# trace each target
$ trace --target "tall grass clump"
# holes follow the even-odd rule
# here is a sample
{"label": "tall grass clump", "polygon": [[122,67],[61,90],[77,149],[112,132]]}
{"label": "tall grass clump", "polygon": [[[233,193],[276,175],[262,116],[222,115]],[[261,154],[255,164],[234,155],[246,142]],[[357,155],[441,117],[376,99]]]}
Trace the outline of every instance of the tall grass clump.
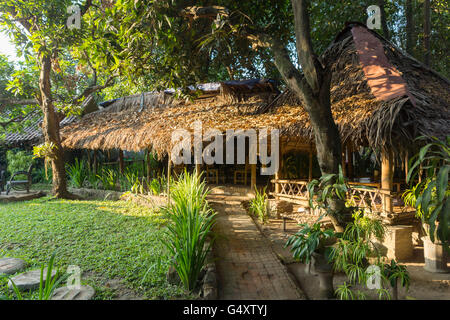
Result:
{"label": "tall grass clump", "polygon": [[67,165],[67,171],[70,181],[71,185],[76,188],[82,188],[88,176],[88,172],[86,164],[84,160],[80,160],[76,158],[73,164],[71,164]]}
{"label": "tall grass clump", "polygon": [[252,213],[263,223],[267,222],[268,218],[268,211],[269,213],[268,207],[266,191],[266,187],[260,192],[256,187],[255,190],[255,196],[250,202],[250,206],[249,208],[251,213]]}
{"label": "tall grass clump", "polygon": [[208,204],[206,199],[208,192],[204,181],[196,173],[190,174],[185,171],[174,184],[171,190],[171,201],[163,210],[168,220],[168,240],[165,244],[173,257],[173,261],[174,267],[180,278],[182,283],[187,290],[191,291],[195,289],[198,281],[200,273],[205,264],[207,255],[211,248],[212,242],[208,242],[207,239],[210,234],[214,224],[215,214]]}

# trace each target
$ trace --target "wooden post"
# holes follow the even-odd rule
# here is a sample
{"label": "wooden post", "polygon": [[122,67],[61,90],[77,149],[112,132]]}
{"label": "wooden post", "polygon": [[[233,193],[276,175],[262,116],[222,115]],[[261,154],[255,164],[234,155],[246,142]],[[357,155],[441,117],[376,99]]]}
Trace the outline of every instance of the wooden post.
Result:
{"label": "wooden post", "polygon": [[168,164],[167,169],[168,167],[167,174],[167,198],[169,204],[170,202],[170,187],[171,169],[171,162],[170,155],[168,155]]}
{"label": "wooden post", "polygon": [[94,150],[93,157],[93,171],[96,176],[97,173],[97,150]]}
{"label": "wooden post", "polygon": [[92,163],[91,159],[90,150],[86,150],[88,161],[87,159],[88,163],[88,167],[89,171],[92,171]]}
{"label": "wooden post", "polygon": [[409,173],[408,152],[406,151],[404,163],[405,173],[405,184],[407,180],[407,178]]}
{"label": "wooden post", "polygon": [[348,145],[347,152],[348,150],[348,176],[349,178],[353,178],[353,150],[351,146],[352,145]]}
{"label": "wooden post", "polygon": [[342,161],[341,163],[343,175],[345,177],[347,177],[346,160],[346,155],[347,149],[346,151],[346,147],[344,144],[343,148],[342,157]]}
{"label": "wooden post", "polygon": [[119,168],[122,175],[124,172],[124,157],[123,150],[119,150]]}
{"label": "wooden post", "polygon": [[[393,154],[391,150],[387,151],[382,150],[381,159],[381,189],[387,192],[387,191],[391,192],[393,185]],[[383,195],[384,203],[383,208],[385,212],[389,214],[393,212],[392,203],[392,199],[390,194]]]}
{"label": "wooden post", "polygon": [[251,190],[254,191],[256,186],[256,164],[250,164],[251,168]]}
{"label": "wooden post", "polygon": [[200,164],[195,164],[196,172],[199,177],[202,171],[202,165]]}
{"label": "wooden post", "polygon": [[312,145],[310,145],[309,156],[309,163],[308,180],[311,181],[312,181],[313,177],[313,149]]}
{"label": "wooden post", "polygon": [[147,181],[150,182],[151,176],[151,163],[150,159],[151,155],[150,151],[147,149],[147,177]]}

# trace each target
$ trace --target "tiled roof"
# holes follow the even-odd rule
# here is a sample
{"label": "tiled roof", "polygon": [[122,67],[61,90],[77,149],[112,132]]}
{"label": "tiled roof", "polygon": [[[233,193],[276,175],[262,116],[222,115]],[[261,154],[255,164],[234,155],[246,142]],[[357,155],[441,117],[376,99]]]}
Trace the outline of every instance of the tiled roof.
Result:
{"label": "tiled roof", "polygon": [[[30,121],[30,124],[17,132],[12,132],[6,133],[4,141],[6,145],[19,145],[24,143],[33,144],[38,143],[42,138],[42,133],[41,124],[43,120],[43,116],[31,114],[26,117],[23,121]],[[63,119],[60,123],[61,127],[70,123],[74,122],[77,118],[76,116],[68,116]]]}

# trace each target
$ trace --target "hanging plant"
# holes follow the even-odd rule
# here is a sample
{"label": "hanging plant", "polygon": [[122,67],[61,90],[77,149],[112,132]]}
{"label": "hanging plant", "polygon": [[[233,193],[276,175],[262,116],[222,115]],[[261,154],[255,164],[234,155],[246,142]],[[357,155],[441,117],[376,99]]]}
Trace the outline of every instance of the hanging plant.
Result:
{"label": "hanging plant", "polygon": [[38,158],[43,158],[44,160],[45,172],[46,179],[48,180],[48,163],[53,159],[55,154],[54,151],[56,150],[57,146],[52,142],[46,142],[42,144],[37,146],[33,146],[33,159]]}

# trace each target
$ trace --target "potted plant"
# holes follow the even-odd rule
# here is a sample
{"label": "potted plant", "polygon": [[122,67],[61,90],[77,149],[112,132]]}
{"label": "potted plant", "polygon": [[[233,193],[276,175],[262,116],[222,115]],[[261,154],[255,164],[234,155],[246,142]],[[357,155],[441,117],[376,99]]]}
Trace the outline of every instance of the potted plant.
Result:
{"label": "potted plant", "polygon": [[426,179],[421,179],[403,194],[403,198],[406,204],[413,206],[416,210],[416,216],[422,220],[422,224],[426,235],[423,239],[424,245],[425,270],[432,272],[449,272],[447,265],[448,256],[450,252],[449,246],[450,240],[450,194],[448,177],[450,169],[450,137],[447,137],[445,143],[434,138],[434,142],[428,144],[421,148],[420,152],[410,160],[410,165],[411,169],[407,178],[407,183],[412,183],[417,176],[421,177],[424,169],[426,174]]}
{"label": "potted plant", "polygon": [[311,266],[318,275],[320,284],[319,289],[321,298],[325,299],[334,298],[333,279],[333,266],[330,261],[331,245],[335,242],[334,231],[330,229],[322,230],[321,225],[317,222],[310,226],[307,224],[300,225],[301,229],[295,234],[289,238],[285,246],[285,248],[289,246],[294,258],[304,263],[309,264],[311,263]]}

